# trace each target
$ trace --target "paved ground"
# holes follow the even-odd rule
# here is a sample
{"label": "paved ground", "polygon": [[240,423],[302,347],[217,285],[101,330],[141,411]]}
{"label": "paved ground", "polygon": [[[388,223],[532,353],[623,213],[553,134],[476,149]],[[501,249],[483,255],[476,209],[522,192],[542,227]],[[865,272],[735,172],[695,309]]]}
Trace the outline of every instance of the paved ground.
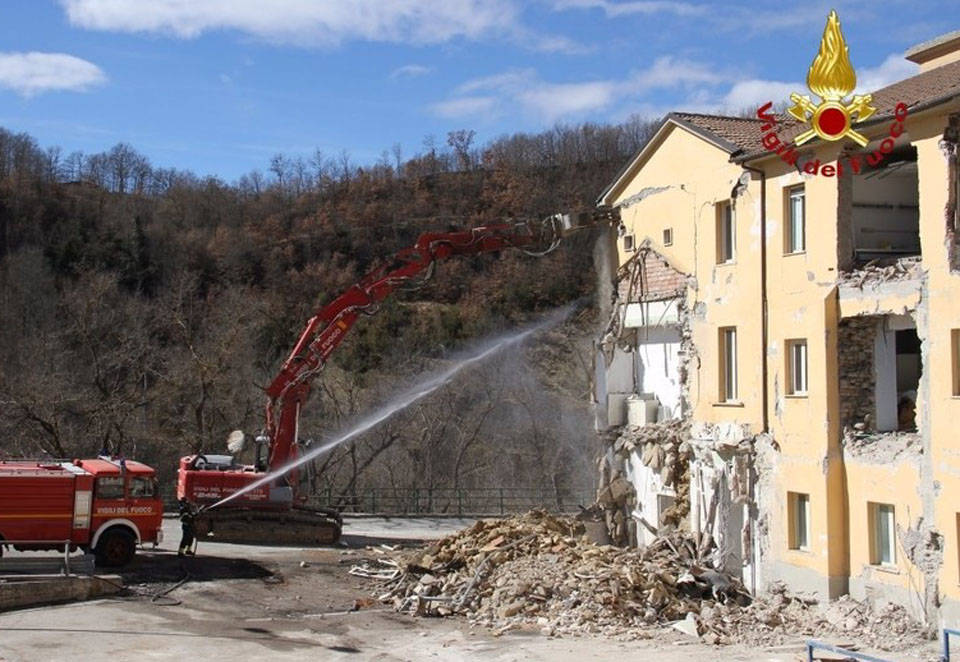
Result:
{"label": "paved ground", "polygon": [[[457,619],[415,619],[380,608],[369,600],[372,584],[347,575],[349,564],[368,553],[363,545],[394,539],[429,538],[443,535],[470,523],[464,520],[351,519],[344,531],[348,548],[310,549],[202,543],[197,558],[178,559],[174,552],[180,537],[176,520],[165,522],[166,541],[159,550],[139,554],[137,562],[125,573],[127,584],[141,595],[0,614],[0,662],[32,662],[36,660],[109,660],[113,662],[156,660],[383,660],[458,660],[571,662],[630,659],[675,662],[691,660],[723,660],[733,662],[795,662],[803,650],[800,644],[773,650],[746,650],[738,647],[712,648],[691,642],[678,633],[666,632],[653,641],[620,642],[593,638],[550,639],[537,632],[510,632],[499,637]],[[155,602],[149,597],[174,586],[169,594]],[[177,582],[188,575],[190,580],[178,587]]]}

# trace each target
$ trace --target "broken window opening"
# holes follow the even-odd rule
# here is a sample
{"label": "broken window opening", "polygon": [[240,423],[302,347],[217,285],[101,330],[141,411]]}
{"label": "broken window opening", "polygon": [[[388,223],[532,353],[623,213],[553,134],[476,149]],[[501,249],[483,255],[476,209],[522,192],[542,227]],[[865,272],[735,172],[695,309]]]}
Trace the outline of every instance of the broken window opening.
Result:
{"label": "broken window opening", "polygon": [[921,343],[913,319],[907,315],[884,315],[855,317],[842,320],[839,326],[839,345],[845,349],[839,353],[840,407],[843,426],[852,428],[855,434],[866,439],[877,440],[870,436],[876,433],[912,433],[917,431],[916,404],[922,370]]}
{"label": "broken window opening", "polygon": [[851,174],[851,199],[843,204],[850,204],[849,214],[840,214],[842,221],[850,224],[847,230],[851,239],[854,256],[853,265],[857,268],[869,263],[887,264],[908,256],[917,256],[921,254],[919,227],[919,185],[916,148],[908,145],[895,149],[886,159],[872,166],[863,155],[857,157],[862,165],[861,172]]}

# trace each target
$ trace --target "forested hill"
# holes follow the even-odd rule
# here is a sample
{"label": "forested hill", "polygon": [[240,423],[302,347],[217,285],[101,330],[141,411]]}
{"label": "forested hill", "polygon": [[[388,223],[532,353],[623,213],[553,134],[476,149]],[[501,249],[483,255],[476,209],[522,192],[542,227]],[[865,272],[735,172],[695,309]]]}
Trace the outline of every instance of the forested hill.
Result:
{"label": "forested hill", "polygon": [[[475,148],[472,132],[453,132],[442,147],[427,139],[423,152],[405,160],[398,148],[371,166],[355,167],[346,153],[331,158],[317,152],[311,160],[275,155],[265,173],[253,172],[234,183],[154,166],[132,147],[121,143],[104,153],[87,155],[40,147],[29,135],[0,132],[0,456],[82,456],[106,449],[154,464],[169,478],[176,456],[197,450],[222,451],[227,432],[237,427],[254,432],[262,423],[262,385],[267,384],[315,307],[340,293],[386,256],[412,243],[421,231],[467,227],[511,217],[538,217],[573,207],[588,206],[632,153],[649,137],[652,124],[637,120],[623,125],[559,127],[537,135],[513,135]],[[445,263],[426,288],[394,298],[376,317],[361,320],[328,367],[304,423],[317,436],[363,408],[376,394],[420,361],[440,357],[467,340],[584,295],[594,288],[590,243],[576,239],[543,260],[512,252]],[[423,458],[423,439],[401,436],[383,448],[332,459],[323,481],[342,480],[343,486],[373,479],[375,464],[400,447],[415,467]]]}

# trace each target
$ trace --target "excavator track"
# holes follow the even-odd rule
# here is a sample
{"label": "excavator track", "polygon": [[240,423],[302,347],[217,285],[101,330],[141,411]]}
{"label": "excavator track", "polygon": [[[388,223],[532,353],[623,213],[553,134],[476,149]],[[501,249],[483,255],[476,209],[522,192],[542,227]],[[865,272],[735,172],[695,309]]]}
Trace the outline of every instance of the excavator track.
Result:
{"label": "excavator track", "polygon": [[313,546],[335,544],[339,541],[342,529],[342,519],[335,511],[319,510],[298,507],[291,510],[263,510],[239,508],[219,509],[202,513],[196,520],[197,536],[201,540],[255,544],[279,544]]}

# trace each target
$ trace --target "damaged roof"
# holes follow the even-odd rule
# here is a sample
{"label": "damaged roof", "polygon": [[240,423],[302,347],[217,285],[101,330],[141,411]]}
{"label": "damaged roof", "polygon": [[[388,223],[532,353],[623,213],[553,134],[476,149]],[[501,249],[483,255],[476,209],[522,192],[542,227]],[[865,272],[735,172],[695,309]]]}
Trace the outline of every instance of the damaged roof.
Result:
{"label": "damaged roof", "polygon": [[[730,161],[741,163],[769,154],[761,142],[763,121],[753,117],[739,117],[681,112],[672,112],[666,116],[650,141],[618,173],[597,199],[598,204],[611,204],[607,198],[643,160],[644,153],[656,149],[662,132],[669,126],[679,126],[711,143],[730,154]],[[889,121],[893,116],[896,105],[902,101],[912,113],[939,105],[960,97],[960,60],[940,66],[877,90],[873,92],[873,104],[877,111],[870,119],[857,125],[867,127]],[[778,115],[778,135],[783,142],[791,142],[807,125],[788,115]]]}
{"label": "damaged roof", "polygon": [[618,294],[621,300],[633,303],[663,300],[682,296],[686,290],[687,276],[671,265],[668,259],[647,244],[639,248],[636,254],[621,266],[618,273]]}

